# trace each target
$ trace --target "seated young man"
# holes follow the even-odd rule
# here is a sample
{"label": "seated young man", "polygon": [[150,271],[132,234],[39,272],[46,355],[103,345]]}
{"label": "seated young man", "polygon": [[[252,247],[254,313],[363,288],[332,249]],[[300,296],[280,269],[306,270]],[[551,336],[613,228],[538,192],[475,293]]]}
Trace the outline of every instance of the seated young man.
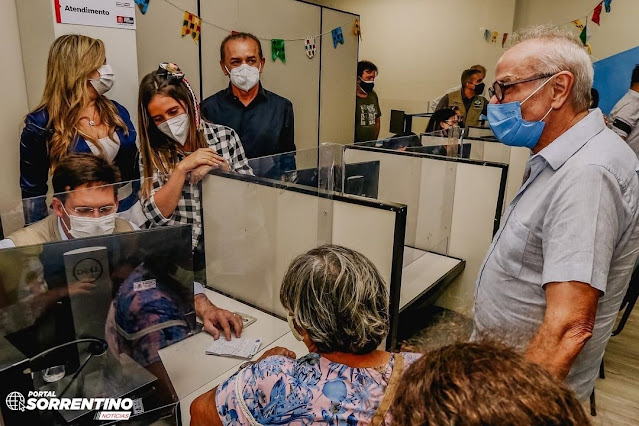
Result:
{"label": "seated young man", "polygon": [[[5,239],[0,241],[0,249],[20,246],[40,244],[71,239],[134,231],[140,229],[130,222],[116,217],[118,202],[115,184],[121,181],[118,168],[101,157],[90,154],[70,154],[60,161],[53,174],[52,179],[54,194],[51,205],[53,212],[41,221],[34,223],[11,234]],[[218,327],[222,329],[227,339],[231,339],[231,327],[239,338],[242,327],[242,320],[237,315],[213,305],[207,298],[201,286],[196,283],[194,304],[197,315],[203,320],[205,329],[217,339],[220,334]]]}

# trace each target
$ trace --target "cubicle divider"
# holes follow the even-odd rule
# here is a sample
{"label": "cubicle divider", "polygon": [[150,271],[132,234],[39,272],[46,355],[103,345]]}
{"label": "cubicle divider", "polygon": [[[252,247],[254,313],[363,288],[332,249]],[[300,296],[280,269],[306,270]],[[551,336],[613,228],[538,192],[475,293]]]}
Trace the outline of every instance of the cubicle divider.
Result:
{"label": "cubicle divider", "polygon": [[474,285],[480,265],[499,226],[504,201],[508,168],[506,164],[413,152],[410,148],[395,150],[355,145],[344,147],[343,168],[353,163],[379,162],[379,181],[376,199],[394,201],[408,206],[405,245],[433,254],[462,259],[466,262],[465,269],[438,302],[445,307],[468,313],[472,305]]}
{"label": "cubicle divider", "polygon": [[[217,292],[284,319],[287,315],[279,300],[279,292],[284,275],[291,261],[298,255],[322,244],[337,244],[359,251],[371,259],[388,285],[390,297],[391,330],[385,346],[392,348],[397,344],[397,321],[401,285],[406,221],[406,207],[400,204],[344,194],[339,190],[335,175],[340,169],[341,145],[324,145],[318,149],[295,152],[295,169],[283,169],[265,176],[215,172],[206,176],[202,183],[202,199],[205,240],[207,285]],[[290,164],[289,154],[252,160],[251,165],[257,170],[264,170],[263,164]]]}

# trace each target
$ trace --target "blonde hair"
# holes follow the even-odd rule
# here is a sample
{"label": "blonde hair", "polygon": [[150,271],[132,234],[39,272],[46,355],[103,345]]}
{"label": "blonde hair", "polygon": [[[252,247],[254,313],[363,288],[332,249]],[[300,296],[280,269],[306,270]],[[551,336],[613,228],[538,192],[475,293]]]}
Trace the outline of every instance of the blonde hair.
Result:
{"label": "blonde hair", "polygon": [[[90,74],[97,70],[105,62],[106,56],[104,45],[101,40],[77,34],[62,35],[54,41],[49,51],[46,82],[41,102],[32,112],[46,109],[49,116],[47,127],[52,129],[52,136],[48,143],[47,149],[50,161],[50,173],[54,170],[57,165],[69,152],[71,146],[76,140],[80,133],[77,128],[77,124],[81,117],[82,112],[90,102],[87,84]],[[118,126],[128,135],[128,128],[117,112],[115,105],[106,96],[98,96],[95,102],[95,108],[102,122],[109,126],[109,135],[113,140],[113,134]],[[82,134],[85,139],[95,143],[102,152],[102,148],[93,137]]]}
{"label": "blonde hair", "polygon": [[183,105],[191,121],[190,123],[188,140],[194,141],[193,145],[195,149],[209,147],[200,128],[200,123],[195,123],[199,116],[195,96],[185,82],[181,80],[177,81],[172,80],[156,70],[146,75],[142,80],[140,84],[138,102],[138,116],[139,122],[138,131],[140,150],[144,179],[141,190],[141,196],[148,199],[151,195],[152,178],[154,170],[158,170],[161,174],[170,174],[179,161],[177,145],[174,141],[159,130],[148,113],[148,106],[154,96],[159,95],[171,97]]}

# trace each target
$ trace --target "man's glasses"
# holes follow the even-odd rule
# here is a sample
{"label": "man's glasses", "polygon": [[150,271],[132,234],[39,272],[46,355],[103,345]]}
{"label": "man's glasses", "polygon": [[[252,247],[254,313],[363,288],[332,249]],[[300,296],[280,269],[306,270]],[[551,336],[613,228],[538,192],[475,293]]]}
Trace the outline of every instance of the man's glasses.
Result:
{"label": "man's glasses", "polygon": [[505,94],[506,89],[513,86],[524,83],[538,80],[551,77],[556,74],[544,74],[540,76],[532,77],[527,79],[515,81],[514,82],[502,83],[495,81],[492,86],[488,91],[490,98],[495,96],[499,102],[503,101]]}
{"label": "man's glasses", "polygon": [[102,215],[108,215],[115,212],[117,206],[113,205],[108,205],[97,208],[81,206],[82,207],[77,207],[70,209],[74,212],[79,216],[91,216],[96,210]]}

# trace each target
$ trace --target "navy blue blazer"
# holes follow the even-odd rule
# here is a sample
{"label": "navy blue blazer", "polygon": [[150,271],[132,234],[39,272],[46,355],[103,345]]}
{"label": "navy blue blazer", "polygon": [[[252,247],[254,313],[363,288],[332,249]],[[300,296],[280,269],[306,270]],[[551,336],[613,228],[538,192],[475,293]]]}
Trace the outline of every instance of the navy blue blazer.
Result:
{"label": "navy blue blazer", "polygon": [[[20,144],[20,183],[23,199],[39,197],[37,200],[25,201],[23,205],[26,225],[47,217],[48,212],[44,197],[47,193],[50,164],[48,145],[53,133],[53,129],[47,127],[49,118],[48,111],[44,108],[26,115],[25,125],[21,135]],[[115,106],[118,114],[128,128],[128,136],[124,133],[123,129],[116,128],[116,133],[120,141],[120,149],[112,162],[119,168],[123,182],[133,181],[131,194],[119,201],[119,211],[128,210],[138,199],[138,194],[140,186],[140,175],[138,161],[139,152],[136,143],[136,131],[132,123],[127,109],[115,101],[111,100]],[[69,153],[91,153],[91,149],[84,138],[78,134],[75,142],[69,145]]]}

